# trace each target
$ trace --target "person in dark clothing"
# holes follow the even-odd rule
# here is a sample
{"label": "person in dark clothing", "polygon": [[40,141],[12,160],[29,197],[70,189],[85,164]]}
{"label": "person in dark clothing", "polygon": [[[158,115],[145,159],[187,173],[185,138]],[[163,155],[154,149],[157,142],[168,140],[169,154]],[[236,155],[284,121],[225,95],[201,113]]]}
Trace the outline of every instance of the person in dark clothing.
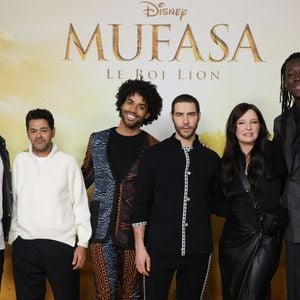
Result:
{"label": "person in dark clothing", "polygon": [[287,272],[287,278],[288,300],[296,300],[300,299],[300,51],[290,55],[285,61],[281,68],[281,86],[280,99],[282,106],[282,110],[281,115],[275,118],[274,123],[274,140],[280,142],[282,146],[288,170],[288,179],[285,188],[283,198],[283,203],[288,209],[290,218],[290,222],[287,228],[285,238],[286,242]]}
{"label": "person in dark clothing", "polygon": [[118,281],[120,281],[121,299],[125,300],[132,299],[141,299],[141,282],[135,267],[135,258],[133,232],[130,221],[131,217],[136,180],[138,175],[141,157],[146,149],[158,142],[154,137],[141,129],[141,125],[146,125],[157,119],[160,114],[162,106],[162,99],[157,91],[156,86],[147,81],[139,80],[128,80],[121,85],[118,92],[116,105],[121,119],[118,126],[91,134],[82,169],[85,182],[87,188],[94,182],[95,188],[91,204],[92,237],[90,243],[91,257],[96,286],[96,299],[107,300],[115,299]]}
{"label": "person in dark clothing", "polygon": [[0,288],[1,286],[1,281],[3,272],[4,256],[5,241],[8,241],[8,237],[10,226],[11,221],[12,199],[12,192],[11,171],[10,166],[9,155],[8,150],[7,152],[5,141],[1,135],[0,137],[0,191],[1,189],[0,198],[0,221],[1,219],[0,228]]}
{"label": "person in dark clothing", "polygon": [[277,268],[281,252],[282,228],[272,228],[273,224],[267,224],[266,214],[273,216],[277,215],[279,211],[287,211],[279,205],[286,178],[286,167],[280,145],[267,139],[269,135],[265,122],[261,113],[256,106],[246,103],[239,103],[231,112],[226,125],[226,143],[222,160],[222,172],[223,190],[227,201],[231,207],[228,213],[221,236],[219,247],[219,263],[221,273],[223,300],[265,300],[271,280]]}
{"label": "person in dark clothing", "polygon": [[210,212],[220,199],[220,188],[218,178],[218,174],[220,170],[220,159],[216,153],[201,144],[195,132],[200,118],[200,109],[198,101],[191,95],[184,94],[175,98],[172,103],[171,116],[176,132],[169,138],[154,146],[147,151],[142,159],[135,195],[132,221],[135,235],[136,262],[137,270],[145,276],[144,297],[148,300],[166,300],[173,273],[176,271],[177,298],[183,300],[200,299],[203,294],[209,270],[212,247]]}

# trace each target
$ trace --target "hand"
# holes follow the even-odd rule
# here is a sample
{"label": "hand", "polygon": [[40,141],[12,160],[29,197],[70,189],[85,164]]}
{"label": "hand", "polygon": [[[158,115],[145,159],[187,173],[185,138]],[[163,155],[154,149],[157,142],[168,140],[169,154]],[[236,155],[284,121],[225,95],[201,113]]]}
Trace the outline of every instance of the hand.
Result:
{"label": "hand", "polygon": [[150,268],[150,257],[146,249],[142,244],[141,246],[137,247],[136,248],[136,257],[135,259],[136,267],[139,273],[143,274],[141,275],[149,276]]}
{"label": "hand", "polygon": [[85,248],[81,246],[77,246],[74,252],[72,264],[73,266],[73,270],[77,270],[82,268],[84,265],[86,257],[86,248]]}

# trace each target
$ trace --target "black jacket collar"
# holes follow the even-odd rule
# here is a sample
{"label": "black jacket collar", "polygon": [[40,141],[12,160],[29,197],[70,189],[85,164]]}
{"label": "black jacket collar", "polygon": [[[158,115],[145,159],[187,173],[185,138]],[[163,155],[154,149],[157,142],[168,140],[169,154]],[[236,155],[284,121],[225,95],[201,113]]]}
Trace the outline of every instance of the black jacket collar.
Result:
{"label": "black jacket collar", "polygon": [[[171,143],[171,145],[178,148],[182,148],[181,142],[175,137],[175,133],[173,133],[171,137],[169,139]],[[198,135],[195,135],[195,138],[193,142],[193,148],[201,147],[202,146],[199,140],[199,139]]]}

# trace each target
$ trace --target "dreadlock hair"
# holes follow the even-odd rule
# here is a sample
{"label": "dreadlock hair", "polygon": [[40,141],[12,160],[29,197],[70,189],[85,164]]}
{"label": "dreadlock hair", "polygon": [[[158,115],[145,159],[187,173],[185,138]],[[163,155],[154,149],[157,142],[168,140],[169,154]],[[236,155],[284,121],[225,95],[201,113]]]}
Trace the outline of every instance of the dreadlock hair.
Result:
{"label": "dreadlock hair", "polygon": [[292,106],[293,98],[293,97],[286,88],[285,86],[285,82],[286,78],[285,79],[286,71],[286,67],[289,62],[295,59],[300,59],[300,52],[296,52],[292,54],[286,59],[281,68],[281,76],[280,95],[280,99],[282,111],[282,115],[284,115],[288,109]]}
{"label": "dreadlock hair", "polygon": [[258,118],[260,127],[259,133],[254,145],[250,153],[250,160],[248,168],[248,176],[251,187],[256,192],[259,188],[258,184],[261,177],[265,173],[264,154],[264,148],[269,136],[265,121],[259,109],[255,105],[246,103],[240,103],[234,107],[228,118],[226,125],[226,142],[222,160],[222,175],[224,186],[224,191],[225,195],[230,196],[232,191],[231,184],[239,173],[240,169],[240,155],[241,149],[238,140],[236,136],[237,122],[249,109],[253,110],[256,114]]}
{"label": "dreadlock hair", "polygon": [[157,90],[156,85],[144,80],[140,79],[131,80],[129,79],[122,84],[119,88],[118,92],[116,96],[117,100],[116,103],[117,111],[119,111],[119,115],[121,118],[121,107],[124,103],[127,97],[135,94],[136,93],[143,97],[147,106],[147,110],[149,114],[149,117],[143,121],[142,125],[151,124],[153,120],[156,120],[160,114],[162,109],[162,99]]}
{"label": "dreadlock hair", "polygon": [[[286,59],[281,68],[281,79],[280,92],[281,112],[281,132],[286,132],[287,116],[287,111],[289,110],[293,103],[294,98],[286,88],[286,70],[287,64],[291,61],[295,59],[300,59],[300,52],[296,52],[294,53],[293,53]],[[283,144],[285,139],[285,135],[280,135],[280,137],[278,137],[278,141],[282,144]]]}

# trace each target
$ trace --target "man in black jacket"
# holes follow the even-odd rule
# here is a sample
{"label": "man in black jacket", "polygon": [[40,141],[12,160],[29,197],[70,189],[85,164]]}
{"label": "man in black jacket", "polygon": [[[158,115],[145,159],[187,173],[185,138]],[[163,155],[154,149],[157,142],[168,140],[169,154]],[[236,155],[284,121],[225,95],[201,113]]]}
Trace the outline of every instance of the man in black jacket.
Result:
{"label": "man in black jacket", "polygon": [[8,241],[8,236],[10,224],[11,216],[12,196],[11,173],[10,168],[9,155],[5,145],[5,141],[0,135],[0,191],[1,189],[0,198],[0,221],[1,219],[0,228],[0,285],[1,287],[1,282],[3,270],[5,241]]}
{"label": "man in black jacket", "polygon": [[200,109],[198,101],[193,96],[184,94],[175,98],[172,103],[171,117],[175,127],[175,133],[169,138],[149,149],[142,160],[136,190],[134,202],[134,212],[132,220],[135,237],[136,261],[137,270],[145,276],[145,296],[147,300],[166,300],[169,288],[174,272],[177,271],[177,298],[183,300],[201,299],[208,273],[212,248],[210,213],[221,198],[218,177],[220,169],[220,159],[217,154],[200,143],[195,133],[200,117]]}
{"label": "man in black jacket", "polygon": [[276,118],[274,122],[274,140],[278,141],[282,144],[285,159],[288,171],[288,179],[286,183],[283,198],[283,203],[288,209],[290,222],[285,233],[287,262],[287,278],[288,300],[300,300],[300,211],[300,124],[300,51],[290,55],[285,61],[281,68],[281,87],[280,98],[282,105],[282,114]]}

